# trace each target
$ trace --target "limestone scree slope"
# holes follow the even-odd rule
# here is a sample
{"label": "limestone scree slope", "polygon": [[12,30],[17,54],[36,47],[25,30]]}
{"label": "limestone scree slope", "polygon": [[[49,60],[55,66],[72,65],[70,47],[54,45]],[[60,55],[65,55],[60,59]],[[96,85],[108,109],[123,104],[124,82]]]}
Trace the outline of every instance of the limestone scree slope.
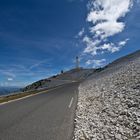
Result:
{"label": "limestone scree slope", "polygon": [[100,72],[92,75],[90,78],[82,83],[79,88],[79,92],[78,103],[76,113],[75,124],[74,139],[77,140],[140,140],[140,51],[138,51],[125,57],[119,59],[107,66],[107,68]]}

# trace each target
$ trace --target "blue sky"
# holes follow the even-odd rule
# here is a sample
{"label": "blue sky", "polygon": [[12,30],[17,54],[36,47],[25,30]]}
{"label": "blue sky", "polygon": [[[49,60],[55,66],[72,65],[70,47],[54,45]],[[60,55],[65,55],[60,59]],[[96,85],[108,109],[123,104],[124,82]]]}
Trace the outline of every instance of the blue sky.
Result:
{"label": "blue sky", "polygon": [[[114,8],[112,4],[114,0],[108,4],[99,0],[92,1],[86,0],[39,0],[7,0],[3,1],[0,1],[0,68],[0,86],[24,86],[35,81],[60,72],[62,69],[67,70],[75,66],[74,60],[77,55],[80,56],[81,62],[81,66],[86,67],[98,67],[106,64],[122,56],[139,49],[140,31],[140,5],[139,1],[133,3],[128,0],[124,0],[126,6],[128,3],[128,7],[122,7],[121,0],[116,1],[121,5],[115,4],[121,7],[122,11],[118,10],[118,16],[116,13],[116,18],[111,19],[112,17],[105,8],[112,10]],[[100,11],[104,8],[103,14],[107,15],[106,19],[102,19]],[[108,25],[111,25],[113,30],[107,29]],[[98,11],[98,15],[96,14],[99,7],[103,7]],[[101,24],[100,28],[96,28]],[[105,25],[99,23],[104,23],[105,20]],[[98,40],[97,44],[94,43]]]}

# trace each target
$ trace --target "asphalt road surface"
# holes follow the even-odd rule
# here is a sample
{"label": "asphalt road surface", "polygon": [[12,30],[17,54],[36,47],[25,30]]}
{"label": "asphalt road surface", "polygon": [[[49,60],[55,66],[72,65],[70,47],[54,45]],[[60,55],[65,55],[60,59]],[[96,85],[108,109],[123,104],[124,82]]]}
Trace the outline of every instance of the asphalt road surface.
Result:
{"label": "asphalt road surface", "polygon": [[73,129],[75,110],[77,101],[78,83],[71,83],[55,89],[49,91],[45,93],[40,94],[24,99],[5,104],[1,105],[0,106],[0,140],[71,140],[73,136]]}

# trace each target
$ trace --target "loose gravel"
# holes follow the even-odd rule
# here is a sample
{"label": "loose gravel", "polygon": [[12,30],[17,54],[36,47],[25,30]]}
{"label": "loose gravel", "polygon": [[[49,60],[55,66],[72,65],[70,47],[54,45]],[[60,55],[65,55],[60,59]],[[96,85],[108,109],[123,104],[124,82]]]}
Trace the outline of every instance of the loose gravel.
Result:
{"label": "loose gravel", "polygon": [[74,140],[140,140],[140,57],[137,58],[130,62],[126,63],[122,65],[117,69],[113,69],[109,72],[105,71],[104,73],[100,73],[85,81],[80,85],[79,90],[79,94],[77,107],[76,114],[75,123]]}

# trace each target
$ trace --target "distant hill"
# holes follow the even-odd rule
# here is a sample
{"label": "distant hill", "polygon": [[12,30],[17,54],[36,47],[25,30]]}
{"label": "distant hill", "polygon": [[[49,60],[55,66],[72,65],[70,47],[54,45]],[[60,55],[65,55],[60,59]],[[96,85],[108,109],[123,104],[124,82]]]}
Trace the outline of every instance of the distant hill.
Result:
{"label": "distant hill", "polygon": [[11,93],[19,91],[21,89],[18,87],[0,87],[0,96],[6,95]]}
{"label": "distant hill", "polygon": [[62,73],[57,75],[55,75],[49,78],[43,79],[31,84],[32,85],[29,85],[22,89],[22,91],[26,91],[38,89],[49,88],[64,84],[76,81],[80,81],[86,78],[92,74],[94,74],[92,73],[96,70],[92,69],[86,69],[80,68],[78,69],[73,69]]}

